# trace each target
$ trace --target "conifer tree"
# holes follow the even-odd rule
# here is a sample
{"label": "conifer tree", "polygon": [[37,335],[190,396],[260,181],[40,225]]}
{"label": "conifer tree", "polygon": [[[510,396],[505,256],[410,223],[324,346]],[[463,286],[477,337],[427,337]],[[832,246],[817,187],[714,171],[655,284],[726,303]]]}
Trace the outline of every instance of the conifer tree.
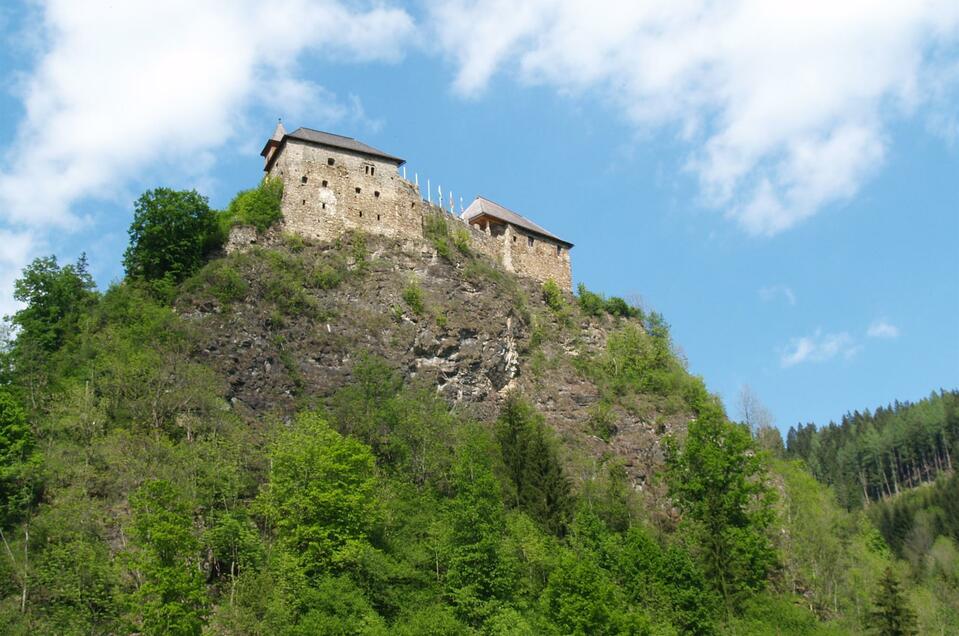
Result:
{"label": "conifer tree", "polygon": [[908,636],[918,633],[915,614],[908,605],[900,589],[900,584],[891,567],[887,567],[881,580],[879,589],[875,601],[875,608],[868,616],[868,627],[876,634],[883,636]]}

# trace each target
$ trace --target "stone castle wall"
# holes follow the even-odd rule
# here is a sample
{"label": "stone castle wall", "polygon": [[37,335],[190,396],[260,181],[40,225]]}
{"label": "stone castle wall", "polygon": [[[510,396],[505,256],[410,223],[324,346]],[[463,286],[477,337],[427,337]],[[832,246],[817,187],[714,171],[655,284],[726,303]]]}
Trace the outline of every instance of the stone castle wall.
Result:
{"label": "stone castle wall", "polygon": [[[395,165],[381,160],[288,139],[267,174],[283,180],[283,230],[321,241],[332,241],[349,231],[360,231],[403,239],[422,240],[425,215],[441,213],[452,223],[469,231],[471,248],[501,264],[506,270],[544,282],[551,279],[568,291],[572,286],[569,252],[564,246],[557,252],[557,245],[539,237],[531,237],[510,225],[498,235],[479,229],[423,200],[417,187],[400,176]],[[256,236],[252,228],[237,227],[232,229],[226,250],[230,252],[256,242]]]}

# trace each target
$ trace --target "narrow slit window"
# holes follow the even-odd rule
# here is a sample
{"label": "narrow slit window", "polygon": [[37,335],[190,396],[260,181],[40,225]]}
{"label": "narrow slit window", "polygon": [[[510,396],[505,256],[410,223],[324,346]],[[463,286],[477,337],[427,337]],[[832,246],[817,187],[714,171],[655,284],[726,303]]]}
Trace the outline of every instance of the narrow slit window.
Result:
{"label": "narrow slit window", "polygon": [[375,166],[370,166],[370,175],[373,176],[375,172]]}
{"label": "narrow slit window", "polygon": [[557,257],[562,255],[562,246],[557,245],[556,250]]}
{"label": "narrow slit window", "polygon": [[379,214],[377,214],[377,221],[381,220],[381,215]]}
{"label": "narrow slit window", "polygon": [[517,242],[517,236],[514,235],[512,238],[512,240],[514,243]]}
{"label": "narrow slit window", "polygon": [[324,201],[321,205],[322,207],[322,209],[326,209],[327,205]]}
{"label": "narrow slit window", "polygon": [[363,212],[361,211],[359,211],[359,217],[362,217],[363,216]]}
{"label": "narrow slit window", "polygon": [[303,205],[307,204],[306,203],[306,199],[303,199],[302,202]]}
{"label": "narrow slit window", "polygon": [[533,247],[534,243],[534,239],[531,237],[527,237],[527,243],[528,247]]}
{"label": "narrow slit window", "polygon": [[329,166],[333,166],[335,163],[335,159],[333,158],[328,158],[328,160],[327,162]]}

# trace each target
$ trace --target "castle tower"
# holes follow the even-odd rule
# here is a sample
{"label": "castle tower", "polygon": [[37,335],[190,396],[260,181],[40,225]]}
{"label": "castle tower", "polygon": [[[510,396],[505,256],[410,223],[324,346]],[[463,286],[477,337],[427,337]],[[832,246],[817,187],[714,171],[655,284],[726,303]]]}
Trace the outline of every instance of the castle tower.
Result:
{"label": "castle tower", "polygon": [[281,118],[275,128],[273,135],[267,142],[265,146],[261,152],[261,156],[264,156],[265,160],[265,166],[269,164],[272,157],[278,147],[286,134]]}

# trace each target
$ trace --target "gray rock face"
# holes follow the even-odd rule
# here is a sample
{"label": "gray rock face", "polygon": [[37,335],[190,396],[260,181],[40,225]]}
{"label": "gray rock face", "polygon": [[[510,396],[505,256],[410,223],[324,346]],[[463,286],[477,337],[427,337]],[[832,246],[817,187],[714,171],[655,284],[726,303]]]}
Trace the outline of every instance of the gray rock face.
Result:
{"label": "gray rock face", "polygon": [[[685,423],[682,416],[659,419],[618,409],[608,415],[615,421],[608,441],[597,436],[591,425],[601,392],[574,365],[576,358],[603,350],[609,330],[618,326],[612,317],[581,319],[577,324],[558,316],[544,305],[539,284],[489,269],[482,275],[469,272],[470,259],[445,260],[427,246],[381,237],[366,237],[367,260],[345,259],[349,271],[343,281],[329,289],[302,287],[310,310],[278,312],[272,281],[290,262],[303,269],[306,280],[315,264],[353,249],[348,239],[342,243],[300,247],[292,251],[277,238],[269,248],[230,257],[229,263],[250,287],[244,299],[225,304],[201,293],[181,299],[178,311],[197,326],[203,344],[198,354],[229,381],[229,401],[237,413],[253,423],[266,413],[288,418],[304,400],[320,403],[351,381],[356,361],[366,354],[382,357],[414,383],[434,387],[444,398],[483,419],[494,419],[502,399],[511,390],[519,390],[535,403],[568,447],[581,450],[600,460],[611,455],[620,456],[638,488],[647,488],[650,473],[662,463],[661,434]],[[420,290],[423,309],[416,314],[403,296],[411,286]],[[549,335],[534,342],[534,330]],[[284,255],[271,263],[270,253]]]}

